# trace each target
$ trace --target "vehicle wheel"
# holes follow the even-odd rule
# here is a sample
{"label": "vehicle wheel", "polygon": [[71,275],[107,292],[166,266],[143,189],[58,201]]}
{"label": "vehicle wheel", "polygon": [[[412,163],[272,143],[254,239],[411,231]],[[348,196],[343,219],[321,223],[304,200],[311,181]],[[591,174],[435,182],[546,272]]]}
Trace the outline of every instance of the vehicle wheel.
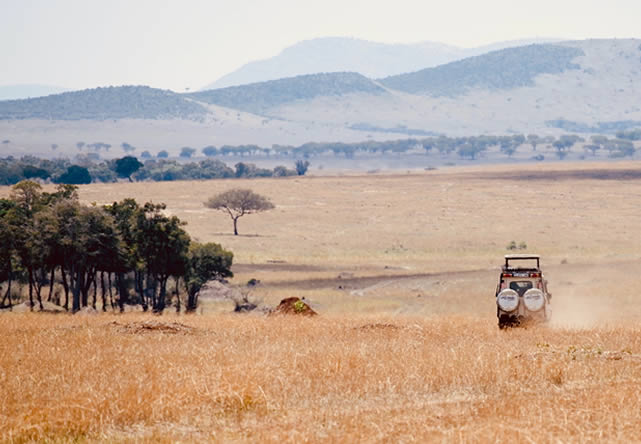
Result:
{"label": "vehicle wheel", "polygon": [[510,316],[506,316],[504,315],[499,317],[498,321],[498,325],[500,329],[504,329],[516,326],[519,323],[518,320]]}

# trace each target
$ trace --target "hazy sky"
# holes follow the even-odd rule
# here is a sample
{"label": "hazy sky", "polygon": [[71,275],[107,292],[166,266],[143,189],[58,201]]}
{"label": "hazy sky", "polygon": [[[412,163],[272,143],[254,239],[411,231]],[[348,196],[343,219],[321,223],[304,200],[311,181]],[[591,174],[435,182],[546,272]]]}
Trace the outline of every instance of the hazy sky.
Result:
{"label": "hazy sky", "polygon": [[141,84],[182,91],[186,88],[198,89],[250,61],[270,57],[297,41],[326,36],[347,36],[381,42],[401,42],[436,41],[459,46],[471,47],[498,41],[534,37],[547,37],[575,39],[641,37],[641,0],[396,0],[392,1],[364,0],[226,0],[0,0],[0,85],[31,83],[49,84],[76,89],[110,85]]}

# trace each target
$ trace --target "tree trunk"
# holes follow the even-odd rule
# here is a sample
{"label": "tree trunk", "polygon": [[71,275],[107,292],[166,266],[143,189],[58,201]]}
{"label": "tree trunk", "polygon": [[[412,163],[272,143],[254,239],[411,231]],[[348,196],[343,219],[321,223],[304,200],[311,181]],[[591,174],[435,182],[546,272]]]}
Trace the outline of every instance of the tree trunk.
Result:
{"label": "tree trunk", "polygon": [[118,291],[118,304],[120,308],[120,313],[124,312],[124,305],[128,302],[128,298],[127,289],[125,285],[124,278],[124,273],[118,272],[116,275],[116,284]]}
{"label": "tree trunk", "polygon": [[[89,277],[86,273],[82,273],[82,284],[80,287],[81,299],[81,303],[82,307],[87,307],[88,305],[89,294],[88,292],[87,285]],[[89,285],[90,287],[90,283],[89,281]]]}
{"label": "tree trunk", "polygon": [[67,279],[67,277],[64,266],[61,266],[61,277],[65,295],[64,309],[68,312],[69,292],[69,285]]}
{"label": "tree trunk", "polygon": [[28,271],[29,287],[29,295],[30,307],[30,311],[33,311],[34,302],[33,299],[33,271],[30,267]]}
{"label": "tree trunk", "polygon": [[196,290],[195,292],[193,288],[189,288],[187,289],[188,293],[188,298],[186,308],[186,312],[189,313],[195,312],[197,308],[198,299],[197,296],[197,292]]}
{"label": "tree trunk", "polygon": [[101,287],[102,307],[102,312],[106,312],[107,303],[106,296],[106,292],[104,275],[104,271],[101,271],[100,274]]}
{"label": "tree trunk", "polygon": [[108,285],[110,304],[113,312],[114,310],[115,312],[115,306],[113,297],[112,286],[111,272],[109,272],[107,273],[108,277]]}
{"label": "tree trunk", "polygon": [[40,311],[44,311],[44,308],[41,295],[42,285],[44,281],[45,273],[45,269],[41,268],[34,273],[35,276],[34,281],[34,285],[36,293],[36,298],[38,302]]}
{"label": "tree trunk", "polygon": [[97,298],[97,277],[94,272],[93,281],[93,290],[92,307],[95,311],[96,308]]}
{"label": "tree trunk", "polygon": [[8,274],[8,284],[7,282],[8,287],[6,292],[3,298],[2,303],[0,306],[4,307],[5,301],[8,297],[9,303],[9,308],[12,309],[12,300],[11,296],[12,282],[12,274],[11,269]]}
{"label": "tree trunk", "polygon": [[55,266],[53,266],[51,270],[50,277],[50,284],[49,288],[48,301],[51,302],[53,301],[53,294],[55,279]]}
{"label": "tree trunk", "polygon": [[237,224],[237,222],[238,218],[236,217],[237,218],[233,218],[234,234],[234,235],[238,235]]}
{"label": "tree trunk", "polygon": [[159,287],[159,294],[155,302],[154,307],[154,312],[162,314],[164,310],[165,306],[166,294],[166,286],[168,277],[162,276],[158,279]]}
{"label": "tree trunk", "polygon": [[7,292],[9,303],[9,307],[12,311],[13,300],[12,302],[12,296],[11,289],[12,291],[13,274],[12,269],[10,269],[8,275],[8,285]]}
{"label": "tree trunk", "polygon": [[180,277],[175,277],[175,284],[176,304],[176,313],[180,313],[181,307],[181,303],[179,289]]}
{"label": "tree trunk", "polygon": [[76,276],[75,283],[73,290],[72,311],[75,313],[80,310],[81,306],[81,296],[82,290],[84,286],[85,274],[81,269],[80,271],[76,272]]}

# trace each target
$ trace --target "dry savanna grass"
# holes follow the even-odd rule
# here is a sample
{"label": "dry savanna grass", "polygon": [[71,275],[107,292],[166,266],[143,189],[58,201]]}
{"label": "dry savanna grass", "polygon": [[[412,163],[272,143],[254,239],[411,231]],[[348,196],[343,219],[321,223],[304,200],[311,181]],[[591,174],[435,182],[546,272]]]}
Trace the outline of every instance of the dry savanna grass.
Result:
{"label": "dry savanna grass", "polygon": [[[237,441],[254,442],[408,442],[412,441],[625,442],[641,440],[641,307],[637,290],[641,273],[641,181],[633,174],[639,163],[526,166],[459,169],[384,175],[354,175],[262,180],[93,185],[81,188],[82,201],[104,203],[128,197],[167,203],[169,211],[188,222],[187,229],[196,240],[220,242],[235,253],[235,285],[241,287],[250,277],[262,281],[250,295],[272,306],[285,296],[305,296],[319,317],[231,315],[227,304],[204,300],[202,315],[157,317],[138,313],[87,315],[5,313],[0,316],[0,440],[10,442],[46,441],[163,442]],[[496,326],[493,292],[502,255],[511,240],[528,243],[528,251],[541,253],[553,295],[554,320],[547,325],[501,331]],[[207,196],[237,186],[246,186],[273,199],[277,210],[240,219],[240,236],[231,236],[231,220],[202,206]]]}
{"label": "dry savanna grass", "polygon": [[332,441],[515,441],[519,442],[574,441],[636,441],[641,429],[639,382],[641,375],[641,330],[640,325],[574,330],[539,327],[504,332],[479,319],[454,315],[428,319],[416,317],[368,317],[355,314],[314,318],[246,317],[229,315],[151,318],[139,315],[81,317],[27,314],[4,317],[2,324],[0,404],[1,437],[6,441],[63,440],[126,442],[216,441],[287,442]]}

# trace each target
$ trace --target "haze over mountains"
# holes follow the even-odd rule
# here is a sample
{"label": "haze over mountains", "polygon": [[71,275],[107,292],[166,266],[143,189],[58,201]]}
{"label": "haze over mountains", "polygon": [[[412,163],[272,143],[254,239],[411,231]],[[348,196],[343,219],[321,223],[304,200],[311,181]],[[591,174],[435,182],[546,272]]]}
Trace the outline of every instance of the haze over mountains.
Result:
{"label": "haze over mountains", "polygon": [[303,41],[287,48],[277,55],[268,59],[251,62],[207,85],[202,90],[221,88],[303,75],[328,72],[356,72],[370,78],[378,78],[416,71],[500,49],[537,43],[549,43],[559,39],[528,39],[500,42],[473,48],[463,48],[436,42],[422,42],[411,44],[386,44],[351,38],[335,37],[327,37]]}
{"label": "haze over mountains", "polygon": [[72,144],[79,140],[118,143],[124,141],[153,150],[166,149],[174,153],[183,146],[256,144],[260,146],[303,144],[307,142],[385,140],[432,134],[463,135],[530,133],[559,135],[564,132],[593,133],[612,133],[619,129],[641,127],[641,39],[564,41],[563,42],[512,47],[396,75],[376,77],[354,72],[322,72],[243,85],[182,94],[145,87],[98,88],[35,99],[0,102],[0,138],[11,140],[11,146],[47,152],[51,144]]}

